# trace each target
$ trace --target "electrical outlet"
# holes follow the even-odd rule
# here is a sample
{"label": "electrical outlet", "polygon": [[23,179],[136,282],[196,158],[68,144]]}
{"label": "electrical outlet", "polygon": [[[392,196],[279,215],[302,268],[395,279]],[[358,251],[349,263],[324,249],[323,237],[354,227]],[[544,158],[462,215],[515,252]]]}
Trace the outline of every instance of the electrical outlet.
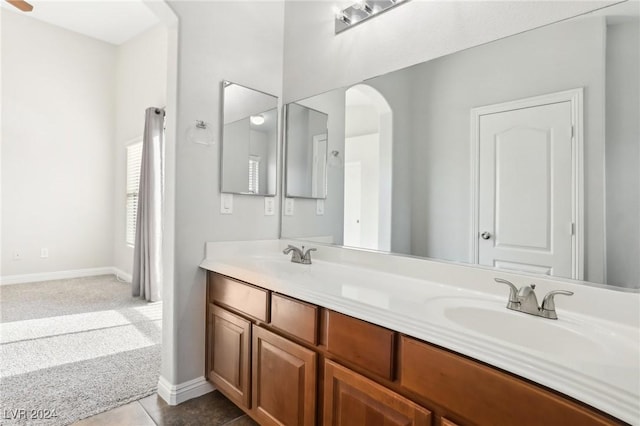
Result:
{"label": "electrical outlet", "polygon": [[265,216],[269,216],[274,215],[275,210],[275,206],[274,197],[265,197],[264,202],[264,214]]}
{"label": "electrical outlet", "polygon": [[40,258],[48,258],[49,256],[48,248],[41,248]]}
{"label": "electrical outlet", "polygon": [[14,250],[12,253],[12,258],[14,261],[21,260],[22,260],[23,256],[22,257],[22,252],[18,250]]}
{"label": "electrical outlet", "polygon": [[292,198],[286,198],[285,200],[284,215],[287,216],[293,216],[294,212],[294,199]]}
{"label": "electrical outlet", "polygon": [[221,214],[232,214],[233,212],[233,194],[229,193],[221,193],[221,197],[220,210]]}

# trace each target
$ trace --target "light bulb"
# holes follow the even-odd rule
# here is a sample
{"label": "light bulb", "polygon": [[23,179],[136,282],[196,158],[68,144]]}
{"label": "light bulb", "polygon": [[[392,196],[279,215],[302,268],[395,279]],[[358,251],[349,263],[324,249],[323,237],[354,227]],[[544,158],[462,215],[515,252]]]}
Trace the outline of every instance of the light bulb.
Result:
{"label": "light bulb", "polygon": [[264,124],[265,120],[264,116],[261,114],[257,115],[255,115],[250,117],[250,120],[252,124],[256,125],[260,125]]}
{"label": "light bulb", "polygon": [[337,6],[334,6],[333,11],[336,19],[348,25],[352,22],[351,21],[346,15],[344,11],[339,9]]}

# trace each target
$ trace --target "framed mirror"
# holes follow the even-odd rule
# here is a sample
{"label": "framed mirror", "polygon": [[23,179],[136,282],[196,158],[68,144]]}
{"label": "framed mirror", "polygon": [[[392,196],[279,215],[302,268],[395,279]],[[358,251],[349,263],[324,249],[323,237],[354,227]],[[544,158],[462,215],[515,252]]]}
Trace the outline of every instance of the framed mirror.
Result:
{"label": "framed mirror", "polygon": [[285,190],[286,196],[290,198],[301,198],[322,199],[326,198],[327,190],[328,123],[329,116],[325,113],[300,103],[291,103],[286,106],[286,151]]}
{"label": "framed mirror", "polygon": [[640,289],[640,125],[640,29],[637,3],[628,2],[438,58],[295,102],[304,105],[325,105],[323,112],[329,115],[330,152],[340,151],[344,167],[328,168],[328,194],[321,217],[304,199],[297,202],[295,216],[283,216],[280,236],[467,264],[604,284],[614,289]]}
{"label": "framed mirror", "polygon": [[223,119],[221,169],[221,192],[250,195],[271,196],[276,194],[277,165],[278,105],[278,97],[227,81],[222,81]]}

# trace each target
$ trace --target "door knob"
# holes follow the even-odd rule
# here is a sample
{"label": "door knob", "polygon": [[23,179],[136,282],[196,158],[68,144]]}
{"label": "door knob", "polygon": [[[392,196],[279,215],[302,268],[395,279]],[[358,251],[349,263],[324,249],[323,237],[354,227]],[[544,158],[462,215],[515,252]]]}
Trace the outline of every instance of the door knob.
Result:
{"label": "door knob", "polygon": [[489,232],[485,231],[486,232],[482,232],[481,237],[482,239],[487,240],[491,238],[491,234]]}

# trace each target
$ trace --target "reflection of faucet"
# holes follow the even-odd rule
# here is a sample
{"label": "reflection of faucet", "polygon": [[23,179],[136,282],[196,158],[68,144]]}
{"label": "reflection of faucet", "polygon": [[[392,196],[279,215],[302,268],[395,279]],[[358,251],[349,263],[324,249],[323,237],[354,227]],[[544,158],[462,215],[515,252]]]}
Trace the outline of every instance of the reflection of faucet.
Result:
{"label": "reflection of faucet", "polygon": [[496,282],[508,285],[510,288],[510,293],[507,308],[513,310],[550,319],[558,319],[555,309],[555,303],[554,299],[555,295],[573,295],[573,292],[561,290],[550,291],[544,298],[541,307],[538,306],[537,298],[535,292],[535,284],[523,287],[518,290],[516,286],[509,281],[499,278],[495,278]]}
{"label": "reflection of faucet", "polygon": [[288,245],[283,251],[284,254],[292,253],[291,261],[294,263],[307,264],[311,264],[311,251],[316,251],[316,248],[311,248],[305,251],[304,250],[304,246],[300,249],[292,245]]}

